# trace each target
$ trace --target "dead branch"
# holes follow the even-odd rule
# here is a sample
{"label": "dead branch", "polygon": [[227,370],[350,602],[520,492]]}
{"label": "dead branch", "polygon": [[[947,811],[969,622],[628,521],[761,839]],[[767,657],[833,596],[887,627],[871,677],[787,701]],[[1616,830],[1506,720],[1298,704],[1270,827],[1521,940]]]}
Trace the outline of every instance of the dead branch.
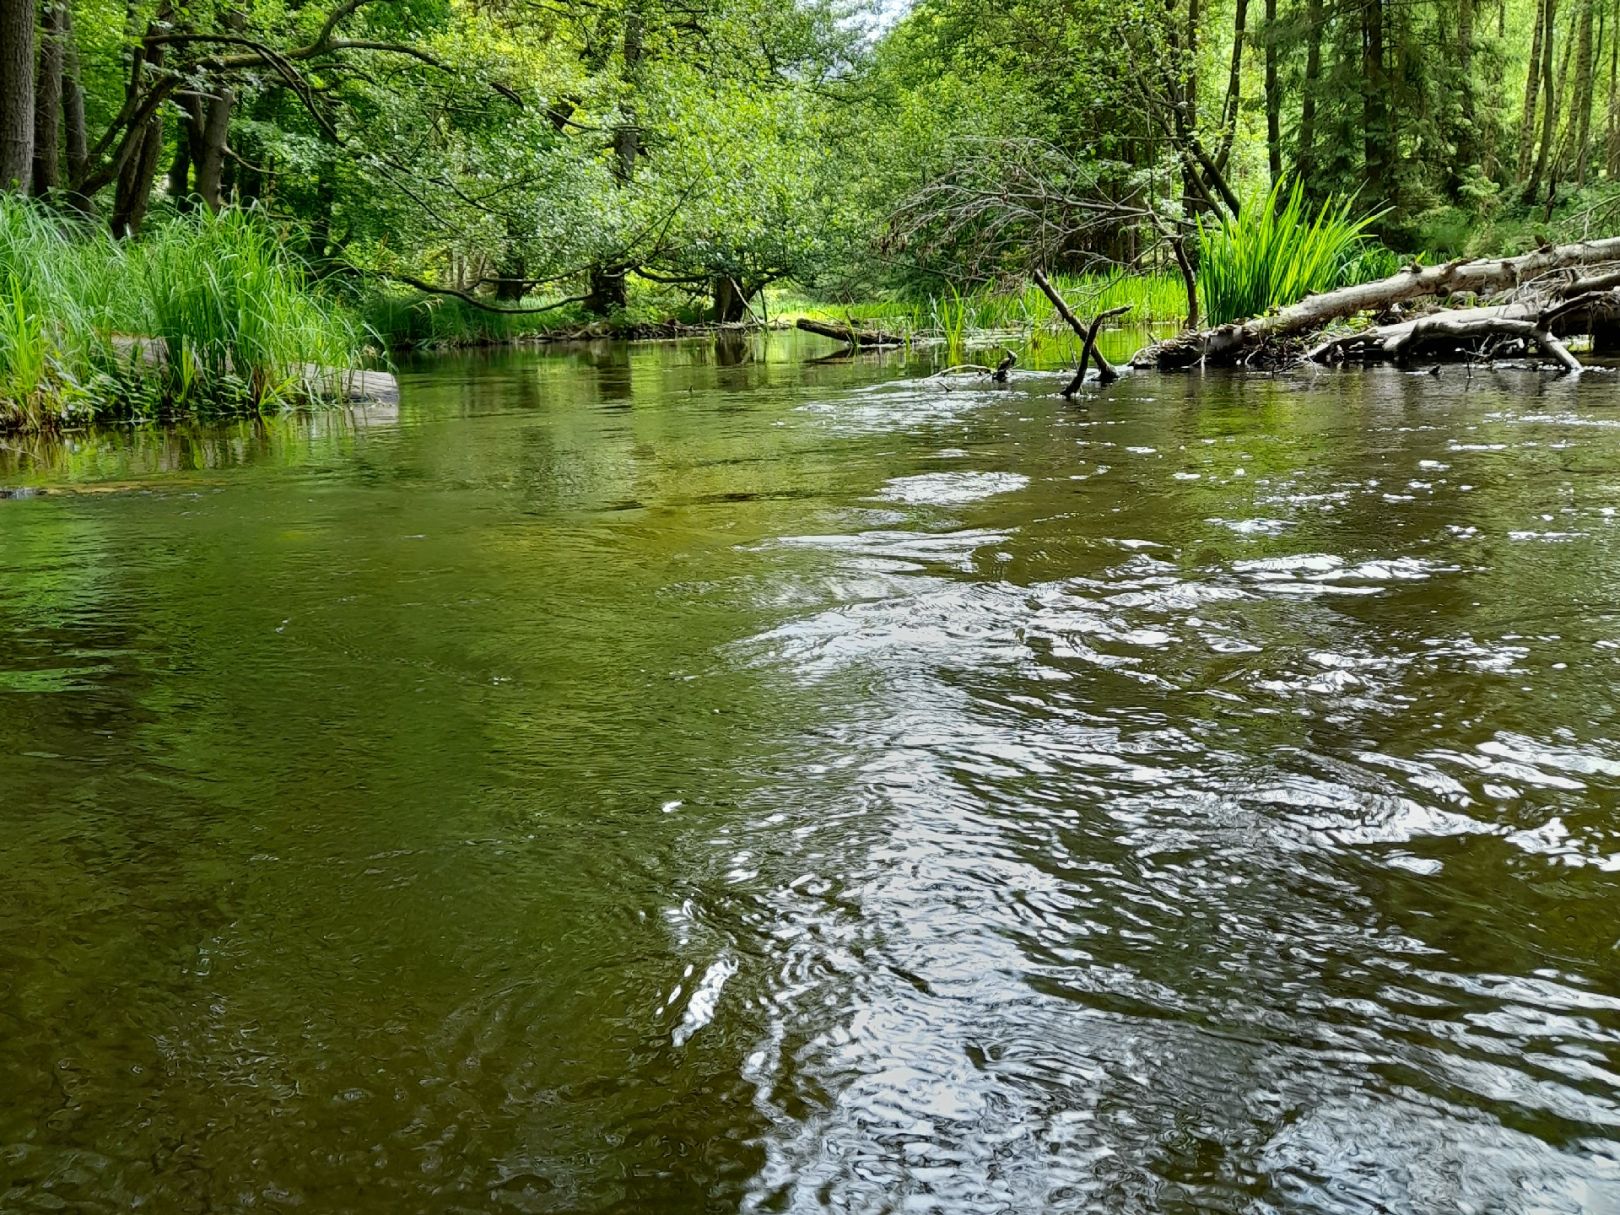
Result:
{"label": "dead branch", "polygon": [[1053,304],[1058,313],[1083,340],[1081,358],[1076,376],[1063,391],[1063,395],[1072,396],[1082,383],[1089,360],[1094,356],[1097,362],[1099,383],[1110,384],[1120,376],[1095,344],[1096,335],[1103,321],[1129,311],[1129,305],[1099,313],[1093,320],[1089,328],[1082,324],[1042,271],[1038,269],[1032,272],[1032,279]]}

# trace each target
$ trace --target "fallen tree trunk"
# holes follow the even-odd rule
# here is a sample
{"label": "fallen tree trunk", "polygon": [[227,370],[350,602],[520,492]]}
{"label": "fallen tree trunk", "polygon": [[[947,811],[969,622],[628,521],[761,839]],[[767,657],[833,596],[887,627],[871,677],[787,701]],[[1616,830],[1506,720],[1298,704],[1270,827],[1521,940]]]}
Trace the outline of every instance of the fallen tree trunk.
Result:
{"label": "fallen tree trunk", "polygon": [[1440,345],[1469,354],[1477,354],[1486,338],[1506,338],[1543,351],[1569,371],[1581,371],[1581,365],[1560,340],[1562,336],[1591,333],[1620,320],[1620,289],[1592,290],[1565,299],[1557,292],[1551,302],[1542,304],[1520,303],[1438,312],[1411,320],[1333,337],[1309,351],[1306,357],[1316,362],[1365,361],[1403,361]]}
{"label": "fallen tree trunk", "polygon": [[[1387,278],[1315,295],[1266,316],[1190,333],[1140,351],[1132,364],[1171,369],[1199,363],[1230,364],[1243,361],[1270,343],[1309,334],[1332,322],[1364,312],[1379,312],[1416,299],[1462,292],[1488,293],[1509,289],[1558,271],[1620,261],[1620,236],[1542,249],[1514,258],[1457,261],[1434,267],[1411,266]],[[1572,289],[1608,282],[1609,275],[1570,284]]]}
{"label": "fallen tree trunk", "polygon": [[795,323],[799,329],[847,343],[852,346],[865,348],[904,345],[906,338],[881,331],[860,329],[848,324],[840,324],[821,321],[801,317]]}

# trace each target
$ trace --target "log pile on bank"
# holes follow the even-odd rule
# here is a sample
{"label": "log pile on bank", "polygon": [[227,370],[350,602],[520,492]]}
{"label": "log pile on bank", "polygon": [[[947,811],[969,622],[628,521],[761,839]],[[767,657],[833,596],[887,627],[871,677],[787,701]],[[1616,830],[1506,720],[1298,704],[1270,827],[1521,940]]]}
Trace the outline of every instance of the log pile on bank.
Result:
{"label": "log pile on bank", "polygon": [[[1387,278],[1315,295],[1264,316],[1184,334],[1141,350],[1132,360],[1134,366],[1167,370],[1195,366],[1280,365],[1307,358],[1320,362],[1401,362],[1420,357],[1546,357],[1565,370],[1580,371],[1581,365],[1563,343],[1570,336],[1591,335],[1599,352],[1620,348],[1620,237],[1543,248],[1518,257],[1455,261],[1432,267],[1412,265]],[[1419,301],[1440,301],[1457,297],[1494,298],[1492,303],[1410,317],[1399,312]],[[1373,327],[1345,333],[1328,333],[1328,326],[1363,314],[1376,318]]]}

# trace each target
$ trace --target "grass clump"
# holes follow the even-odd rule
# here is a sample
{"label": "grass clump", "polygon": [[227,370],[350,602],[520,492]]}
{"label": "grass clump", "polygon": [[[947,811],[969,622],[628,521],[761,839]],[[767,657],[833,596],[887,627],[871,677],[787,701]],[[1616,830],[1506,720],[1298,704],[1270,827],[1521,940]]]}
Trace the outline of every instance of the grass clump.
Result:
{"label": "grass clump", "polygon": [[1286,306],[1314,293],[1335,289],[1366,276],[1372,244],[1365,233],[1379,215],[1354,216],[1352,199],[1328,200],[1312,213],[1298,181],[1283,196],[1284,182],[1279,181],[1266,196],[1219,222],[1198,224],[1198,290],[1206,322],[1216,325],[1262,315],[1272,309]]}
{"label": "grass clump", "polygon": [[234,210],[175,219],[141,242],[126,243],[23,199],[0,195],[0,429],[44,429],[76,421],[270,411],[338,393],[321,369],[343,371],[356,365],[361,353],[361,329],[351,314],[316,291],[304,269],[259,217]]}

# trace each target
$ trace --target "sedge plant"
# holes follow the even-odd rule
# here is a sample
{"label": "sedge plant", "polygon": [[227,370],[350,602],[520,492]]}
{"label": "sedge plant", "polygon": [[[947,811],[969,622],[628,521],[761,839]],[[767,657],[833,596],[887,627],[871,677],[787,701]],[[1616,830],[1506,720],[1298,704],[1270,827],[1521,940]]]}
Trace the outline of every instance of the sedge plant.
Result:
{"label": "sedge plant", "polygon": [[1217,325],[1260,315],[1295,302],[1311,294],[1341,287],[1357,275],[1372,244],[1366,233],[1379,214],[1356,216],[1353,198],[1328,200],[1312,211],[1297,180],[1285,190],[1285,182],[1278,181],[1267,194],[1217,222],[1198,222],[1198,291],[1206,322]]}

